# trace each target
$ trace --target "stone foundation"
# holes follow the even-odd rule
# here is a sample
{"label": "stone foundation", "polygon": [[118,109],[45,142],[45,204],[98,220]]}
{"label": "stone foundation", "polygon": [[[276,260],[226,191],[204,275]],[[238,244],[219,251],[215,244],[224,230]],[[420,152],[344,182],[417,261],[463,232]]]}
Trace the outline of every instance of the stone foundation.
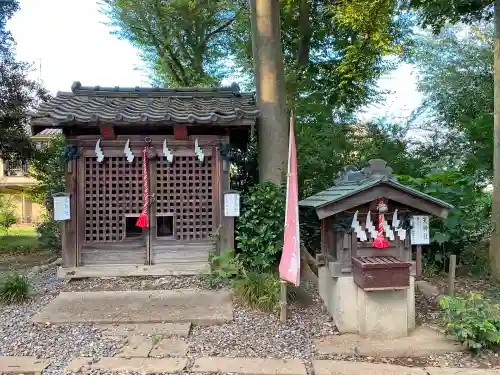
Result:
{"label": "stone foundation", "polygon": [[329,313],[332,317],[340,332],[345,333],[359,333],[362,337],[385,338],[405,337],[415,326],[415,306],[414,277],[410,276],[410,288],[406,290],[371,292],[365,292],[355,284],[352,276],[348,275],[341,277],[332,277],[327,266],[319,268],[319,292]]}

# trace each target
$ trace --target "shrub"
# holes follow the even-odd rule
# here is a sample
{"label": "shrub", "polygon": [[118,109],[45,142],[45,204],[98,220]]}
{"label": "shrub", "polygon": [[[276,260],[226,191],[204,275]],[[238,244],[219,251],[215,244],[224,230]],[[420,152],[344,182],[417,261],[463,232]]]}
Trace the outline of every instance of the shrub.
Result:
{"label": "shrub", "polygon": [[0,299],[6,303],[10,303],[21,302],[28,299],[31,289],[31,284],[27,276],[14,272],[12,272],[3,278],[0,282]]}
{"label": "shrub", "polygon": [[8,231],[13,225],[17,223],[18,219],[13,207],[13,203],[7,201],[4,197],[0,197],[0,230],[4,231],[8,234]]}
{"label": "shrub", "polygon": [[41,247],[47,249],[59,252],[61,247],[60,223],[46,216],[43,221],[38,224],[36,228],[38,240],[39,240]]}
{"label": "shrub", "polygon": [[247,270],[268,272],[272,270],[277,266],[282,249],[285,200],[284,191],[280,186],[270,182],[266,182],[255,186],[250,189],[247,195],[242,197],[242,214],[238,219],[236,225],[236,237],[238,253],[243,264]]}
{"label": "shrub", "polygon": [[471,350],[478,351],[496,345],[500,343],[500,305],[491,303],[480,295],[471,293],[468,298],[456,297],[446,297],[441,300],[440,304],[444,312],[446,327],[446,333],[451,335]]}
{"label": "shrub", "polygon": [[219,255],[212,253],[210,254],[209,263],[210,261],[211,272],[208,276],[207,280],[210,288],[215,288],[219,286],[228,284],[236,277],[241,274],[243,267],[239,259],[235,254],[234,249],[226,249]]}
{"label": "shrub", "polygon": [[279,308],[280,294],[280,279],[273,273],[268,273],[248,272],[233,282],[233,289],[235,298],[241,303],[249,307],[268,312],[277,310]]}

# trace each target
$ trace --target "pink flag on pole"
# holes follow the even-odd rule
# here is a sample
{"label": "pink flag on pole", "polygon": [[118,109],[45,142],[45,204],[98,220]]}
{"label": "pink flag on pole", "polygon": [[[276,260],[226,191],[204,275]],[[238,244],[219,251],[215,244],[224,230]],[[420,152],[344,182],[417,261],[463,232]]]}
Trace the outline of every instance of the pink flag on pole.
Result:
{"label": "pink flag on pole", "polygon": [[298,191],[296,145],[295,143],[293,114],[290,119],[289,153],[288,158],[288,165],[287,184],[286,199],[285,216],[284,239],[283,249],[279,267],[280,278],[297,286],[300,284],[300,237],[299,226],[298,203]]}

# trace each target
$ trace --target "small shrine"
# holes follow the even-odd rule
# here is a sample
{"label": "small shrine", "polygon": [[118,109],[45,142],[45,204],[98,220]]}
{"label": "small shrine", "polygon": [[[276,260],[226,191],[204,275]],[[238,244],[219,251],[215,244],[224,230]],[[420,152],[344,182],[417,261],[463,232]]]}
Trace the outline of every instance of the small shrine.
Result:
{"label": "small shrine", "polygon": [[47,128],[61,128],[66,142],[66,191],[54,197],[55,219],[61,221],[63,227],[62,240],[63,270],[66,275],[99,276],[195,274],[208,272],[210,251],[234,247],[234,218],[239,212],[238,200],[231,199],[229,164],[235,148],[245,148],[251,130],[259,116],[253,93],[242,93],[237,85],[220,88],[154,88],[86,87],[75,81],[70,92],[59,92],[56,97],[41,105],[32,116],[32,128],[35,133]]}
{"label": "small shrine", "polygon": [[321,223],[321,254],[317,255],[319,270],[319,285],[320,295],[329,313],[333,318],[340,332],[358,333],[363,336],[393,338],[406,336],[415,327],[415,303],[414,280],[421,272],[422,245],[430,244],[429,232],[430,216],[446,218],[451,205],[398,182],[386,162],[379,159],[369,160],[368,165],[360,170],[351,166],[345,167],[339,175],[334,186],[299,202],[299,206],[314,208]]}

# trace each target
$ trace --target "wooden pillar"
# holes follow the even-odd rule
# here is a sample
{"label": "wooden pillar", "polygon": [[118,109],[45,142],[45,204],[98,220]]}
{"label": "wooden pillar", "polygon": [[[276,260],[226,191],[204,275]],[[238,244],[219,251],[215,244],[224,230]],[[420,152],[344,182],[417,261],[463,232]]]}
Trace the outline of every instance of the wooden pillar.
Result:
{"label": "wooden pillar", "polygon": [[78,197],[77,190],[78,184],[77,177],[78,173],[76,160],[72,160],[66,164],[65,176],[66,186],[66,191],[70,196],[70,209],[71,215],[70,220],[63,221],[61,225],[62,229],[61,238],[62,249],[63,267],[77,267],[77,224],[78,206],[77,201]]}
{"label": "wooden pillar", "polygon": [[235,226],[234,221],[235,217],[226,217],[224,214],[224,192],[230,191],[230,180],[229,167],[227,171],[222,171],[220,184],[221,188],[221,196],[220,200],[221,212],[221,220],[222,228],[221,226],[220,246],[219,251],[223,251],[226,249],[234,249],[235,245],[234,240],[235,235],[234,234]]}

